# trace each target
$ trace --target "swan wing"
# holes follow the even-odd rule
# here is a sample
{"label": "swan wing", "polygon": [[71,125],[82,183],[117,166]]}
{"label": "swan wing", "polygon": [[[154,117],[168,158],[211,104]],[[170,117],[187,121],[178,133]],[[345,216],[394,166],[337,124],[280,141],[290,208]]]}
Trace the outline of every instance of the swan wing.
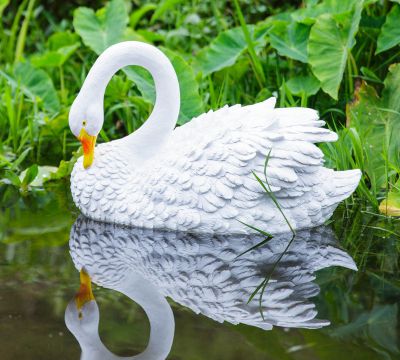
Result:
{"label": "swan wing", "polygon": [[168,143],[161,153],[135,174],[133,186],[141,189],[140,201],[145,203],[140,208],[146,207],[155,217],[160,216],[160,221],[166,221],[173,216],[177,228],[196,228],[200,222],[199,209],[202,213],[219,215],[208,221],[209,231],[219,231],[221,226],[230,226],[223,221],[239,217],[241,221],[251,223],[259,219],[266,221],[275,216],[274,212],[261,211],[260,202],[265,202],[265,191],[256,179],[254,173],[264,180],[264,168],[267,155],[269,155],[266,173],[270,189],[281,202],[283,208],[291,208],[309,203],[308,207],[315,213],[321,208],[326,192],[322,192],[316,196],[310,194],[321,181],[321,176],[317,176],[323,165],[323,153],[314,143],[334,141],[338,138],[335,133],[322,127],[325,123],[319,119],[318,113],[314,110],[306,108],[290,108],[274,109],[276,99],[272,98],[258,104],[247,106],[226,106],[216,111],[210,111],[201,115],[185,125],[175,129]]}

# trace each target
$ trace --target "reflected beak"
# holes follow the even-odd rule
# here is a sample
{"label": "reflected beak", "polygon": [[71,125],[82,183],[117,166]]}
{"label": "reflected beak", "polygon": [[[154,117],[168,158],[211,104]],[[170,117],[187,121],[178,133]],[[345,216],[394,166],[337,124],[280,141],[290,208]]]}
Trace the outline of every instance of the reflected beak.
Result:
{"label": "reflected beak", "polygon": [[94,300],[94,296],[92,292],[91,284],[91,280],[90,277],[86,271],[82,268],[80,272],[80,286],[79,290],[75,296],[75,301],[77,309],[80,311],[85,304],[90,301]]}
{"label": "reflected beak", "polygon": [[78,137],[78,140],[81,142],[83,150],[84,156],[83,165],[85,169],[89,168],[92,164],[94,159],[94,150],[97,136],[93,136],[88,134],[84,128],[82,128]]}

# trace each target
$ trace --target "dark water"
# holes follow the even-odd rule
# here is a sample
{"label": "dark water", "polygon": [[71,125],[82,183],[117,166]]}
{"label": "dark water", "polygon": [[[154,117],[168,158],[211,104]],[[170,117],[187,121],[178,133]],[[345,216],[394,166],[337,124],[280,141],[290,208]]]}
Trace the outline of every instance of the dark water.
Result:
{"label": "dark water", "polygon": [[[0,224],[0,359],[79,359],[81,352],[76,336],[84,348],[87,359],[112,359],[110,351],[119,356],[131,356],[143,352],[150,338],[150,326],[153,331],[150,343],[154,355],[168,352],[168,338],[173,336],[173,344],[167,359],[339,359],[400,359],[400,352],[398,304],[400,297],[399,263],[400,223],[374,214],[361,206],[343,207],[336,212],[333,222],[327,226],[299,233],[282,257],[283,251],[291,238],[290,234],[276,237],[264,246],[237,258],[238,254],[260,241],[259,237],[200,236],[132,229],[97,223],[80,217],[70,200],[67,187],[59,186],[43,194],[38,193],[21,198],[14,194],[3,194],[3,203],[8,206],[2,210]],[[67,306],[79,287],[79,271],[83,265],[93,278],[93,291],[99,310],[99,335],[104,346],[95,341],[98,331],[84,330],[94,321],[93,314],[83,312],[83,319],[68,324],[74,335],[67,328],[64,317]],[[256,287],[269,275],[272,275],[261,300],[264,320],[260,313],[259,292],[248,305],[248,299]],[[175,332],[167,317],[169,307],[174,312]],[[166,295],[169,303],[158,303]],[[146,312],[153,320],[151,326]]]}

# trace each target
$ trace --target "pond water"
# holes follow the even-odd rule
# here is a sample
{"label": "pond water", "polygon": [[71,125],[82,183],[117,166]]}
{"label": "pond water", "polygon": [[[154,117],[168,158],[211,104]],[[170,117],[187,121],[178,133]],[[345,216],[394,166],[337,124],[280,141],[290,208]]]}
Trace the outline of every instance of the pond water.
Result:
{"label": "pond water", "polygon": [[[143,353],[142,359],[206,359],[210,360],[271,359],[400,359],[400,326],[398,307],[400,296],[399,265],[400,239],[400,221],[376,215],[361,205],[343,206],[337,210],[331,223],[315,229],[300,231],[293,240],[291,234],[283,234],[275,237],[266,244],[240,256],[242,252],[263,240],[260,236],[209,236],[145,230],[98,223],[80,216],[71,201],[67,184],[59,184],[44,192],[39,192],[22,197],[8,189],[2,192],[3,202],[8,207],[2,209],[0,224],[0,355],[1,360],[21,359],[79,359],[83,350],[83,359],[111,359]],[[88,302],[78,312],[74,296],[80,286],[79,271],[82,267],[90,274],[96,303]],[[248,304],[253,291],[268,278],[261,300],[259,291]]]}

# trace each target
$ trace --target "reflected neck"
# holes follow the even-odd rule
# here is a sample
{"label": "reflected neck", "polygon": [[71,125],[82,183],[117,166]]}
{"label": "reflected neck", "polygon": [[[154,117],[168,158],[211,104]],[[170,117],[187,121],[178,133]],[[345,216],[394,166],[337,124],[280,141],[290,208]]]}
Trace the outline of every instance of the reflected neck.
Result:
{"label": "reflected neck", "polygon": [[175,325],[173,313],[171,308],[164,296],[160,294],[156,287],[144,278],[133,273],[130,273],[124,278],[127,279],[114,289],[123,293],[142,307],[148,317],[150,325],[150,336],[148,344],[144,352],[129,359],[142,360],[162,360],[166,359],[171,349],[173,341]]}
{"label": "reflected neck", "polygon": [[136,151],[140,151],[140,156],[153,155],[168,138],[175,126],[179,113],[180,100],[179,83],[174,69],[168,58],[159,50],[154,46],[140,42],[132,41],[127,41],[112,46],[107,49],[100,55],[91,69],[83,85],[79,95],[86,103],[93,103],[102,108],[105,90],[110,80],[115,73],[122,68],[129,65],[135,65],[140,66],[149,71],[153,78],[155,86],[156,99],[153,111],[147,121],[134,133],[125,138]]}

